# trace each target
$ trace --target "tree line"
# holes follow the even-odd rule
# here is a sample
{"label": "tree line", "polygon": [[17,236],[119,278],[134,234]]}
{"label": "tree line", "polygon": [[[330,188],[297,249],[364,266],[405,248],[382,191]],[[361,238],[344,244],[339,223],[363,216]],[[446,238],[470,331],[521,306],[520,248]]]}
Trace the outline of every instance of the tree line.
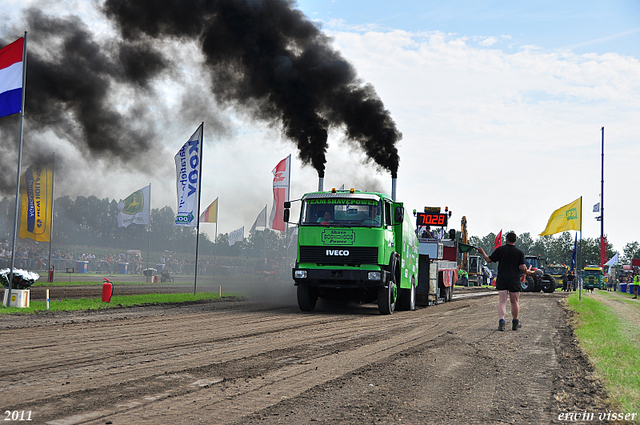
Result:
{"label": "tree line", "polygon": [[[74,200],[67,196],[56,198],[54,205],[54,219],[52,241],[52,247],[69,246],[79,246],[109,248],[116,250],[139,250],[146,254],[148,249],[155,252],[195,253],[196,233],[195,228],[175,227],[175,212],[170,206],[152,209],[150,213],[150,223],[147,227],[133,224],[125,228],[117,226],[118,204],[117,200],[99,199],[94,196],[79,196]],[[285,251],[288,239],[283,232],[266,229],[257,231],[250,235],[245,235],[245,240],[229,246],[228,233],[218,234],[214,242],[206,233],[200,233],[198,244],[200,254],[227,257],[260,257],[278,255],[273,253]],[[5,196],[0,202],[0,237],[6,242],[11,241],[13,233],[14,199]]]}
{"label": "tree line", "polygon": [[[195,253],[196,228],[174,227],[175,214],[172,208],[168,206],[151,210],[149,226],[131,225],[126,228],[117,227],[118,205],[117,200],[99,199],[94,196],[79,196],[74,200],[67,196],[56,198],[54,207],[53,246],[80,246],[110,248],[118,250],[135,249],[146,252],[149,247],[155,252],[168,251],[182,253]],[[295,253],[295,246],[291,246],[291,239],[282,232],[265,229],[246,236],[245,240],[229,246],[227,233],[218,234],[213,242],[206,233],[201,233],[198,241],[200,254],[227,257],[249,257],[253,258],[270,257],[278,258],[282,253],[291,250]],[[570,264],[574,242],[573,236],[568,232],[552,236],[542,236],[535,239],[527,232],[518,235],[516,245],[528,255],[539,255],[551,264]],[[11,241],[13,231],[14,199],[5,196],[0,202],[0,238]],[[578,257],[578,267],[600,263],[600,249],[599,240],[594,238],[583,238]],[[640,243],[631,241],[624,247],[619,264],[630,264],[631,258],[640,258]],[[472,236],[468,239],[471,245],[479,246],[489,253],[494,249],[495,233],[490,233],[484,237]],[[612,245],[607,244],[607,258],[612,258],[616,253]],[[294,231],[291,225],[289,233]]]}
{"label": "tree line", "polygon": [[[558,235],[545,235],[534,239],[529,232],[518,235],[515,245],[529,255],[539,256],[550,264],[562,264],[571,265],[574,243],[574,236],[569,232],[564,232]],[[577,260],[577,268],[583,268],[588,265],[600,265],[600,243],[599,238],[583,238],[581,242],[578,238]],[[640,244],[636,242],[631,242],[626,244],[619,256],[619,264],[630,264],[632,258],[640,258]],[[490,233],[484,237],[470,236],[469,244],[482,248],[488,253],[493,253],[496,234]],[[611,259],[617,252],[610,243],[606,243],[607,259]]]}

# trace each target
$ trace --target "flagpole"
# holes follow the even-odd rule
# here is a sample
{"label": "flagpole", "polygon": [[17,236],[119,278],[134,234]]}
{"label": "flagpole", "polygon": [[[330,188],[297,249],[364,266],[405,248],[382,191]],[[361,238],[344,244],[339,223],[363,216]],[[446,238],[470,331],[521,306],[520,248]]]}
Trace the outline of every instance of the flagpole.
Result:
{"label": "flagpole", "polygon": [[51,261],[52,259],[52,243],[54,223],[54,202],[55,174],[55,151],[52,157],[52,179],[51,202],[51,209],[50,228],[49,255],[48,259],[49,271],[48,281],[49,283],[53,282],[53,269]]}
{"label": "flagpole", "polygon": [[200,212],[201,191],[202,177],[202,162],[204,146],[204,121],[201,124],[202,129],[201,134],[202,139],[200,142],[200,160],[198,166],[198,191],[197,214],[196,239],[196,247],[195,264],[194,287],[194,295],[196,295],[197,289],[198,262],[199,236]]}
{"label": "flagpole", "polygon": [[[150,247],[150,225],[151,205],[151,182],[149,185],[149,197],[148,201],[149,205],[149,222],[146,227],[148,239],[148,244],[147,263],[146,268],[148,271],[149,267]],[[148,277],[147,275],[147,283],[148,281],[149,275]]]}
{"label": "flagpole", "polygon": [[[288,222],[285,222],[285,255],[283,263],[283,270],[286,270],[286,266],[288,258],[288,248],[289,244],[288,237],[289,239],[288,232]],[[287,161],[288,169],[288,174],[287,179],[288,185],[286,199],[287,203],[290,199],[290,194],[291,178],[290,180],[291,172],[291,154],[290,154]]]}
{"label": "flagpole", "polygon": [[[215,277],[217,265],[217,232],[219,216],[218,213],[218,202],[216,202],[216,220],[215,224],[214,245],[214,255],[213,274],[212,279],[215,284]],[[218,199],[217,197],[216,200]]]}
{"label": "flagpole", "polygon": [[604,262],[603,260],[606,255],[606,248],[604,240],[604,126],[601,128],[602,136],[601,166],[601,216],[600,214],[601,222],[601,226],[600,249],[600,264],[602,269],[604,270]]}
{"label": "flagpole", "polygon": [[[580,218],[580,253],[579,258],[581,262],[582,259],[582,244],[583,246],[582,239],[582,197],[581,195],[580,207],[581,205]],[[581,301],[581,292],[583,281],[583,274],[581,274],[578,282],[579,286],[579,301]],[[576,270],[578,266],[576,263]]]}
{"label": "flagpole", "polygon": [[20,192],[20,186],[21,164],[23,141],[23,128],[26,84],[26,75],[27,57],[26,53],[27,49],[27,34],[26,30],[24,34],[23,55],[23,69],[22,90],[21,109],[20,122],[19,139],[17,173],[16,194],[14,214],[14,222],[12,246],[9,279],[9,286],[8,291],[7,306],[11,306],[11,297],[15,259],[15,253],[18,217],[18,211]]}

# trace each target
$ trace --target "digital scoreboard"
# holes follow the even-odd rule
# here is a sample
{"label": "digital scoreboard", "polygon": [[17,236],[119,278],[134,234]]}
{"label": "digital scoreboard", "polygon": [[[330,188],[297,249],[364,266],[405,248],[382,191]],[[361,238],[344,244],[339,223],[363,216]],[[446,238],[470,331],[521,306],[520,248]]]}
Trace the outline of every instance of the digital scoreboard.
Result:
{"label": "digital scoreboard", "polygon": [[417,213],[417,219],[416,223],[418,227],[421,226],[432,226],[447,227],[448,223],[448,213],[425,212],[427,213]]}

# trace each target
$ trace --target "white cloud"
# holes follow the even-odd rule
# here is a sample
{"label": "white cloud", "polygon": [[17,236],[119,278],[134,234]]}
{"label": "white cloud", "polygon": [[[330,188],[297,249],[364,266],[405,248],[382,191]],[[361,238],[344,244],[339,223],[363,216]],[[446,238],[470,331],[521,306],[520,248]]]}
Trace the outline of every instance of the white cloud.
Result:
{"label": "white cloud", "polygon": [[497,38],[493,37],[485,37],[487,38],[483,38],[477,43],[480,45],[485,47],[489,47],[493,45],[498,41]]}
{"label": "white cloud", "polygon": [[[619,252],[627,242],[640,240],[640,227],[632,216],[639,208],[636,158],[640,158],[640,61],[617,53],[576,55],[567,50],[548,52],[535,45],[512,44],[499,50],[512,36],[480,36],[472,39],[438,31],[412,32],[400,30],[383,31],[377,26],[349,27],[343,19],[333,19],[323,26],[347,60],[354,64],[363,81],[373,84],[401,131],[398,195],[409,211],[427,206],[449,206],[453,213],[452,228],[466,215],[471,235],[482,235],[502,229],[535,234],[543,230],[551,211],[583,195],[585,206],[583,224],[585,237],[599,237],[600,225],[592,217],[591,206],[599,201],[601,126],[606,126],[605,231]],[[309,167],[301,166],[293,143],[282,139],[277,130],[219,108],[212,101],[205,128],[203,206],[220,197],[220,220],[217,232],[226,233],[242,226],[249,227],[266,203],[271,208],[271,169],[284,157],[292,153],[292,198],[317,188],[317,174]],[[324,188],[378,186],[390,190],[390,177],[362,164],[364,156],[341,143],[342,134],[331,132]],[[153,208],[169,205],[175,210],[175,173],[172,162],[174,154],[200,123],[184,122],[178,114],[171,122],[159,122],[164,129],[162,149],[151,157],[149,166],[161,171],[151,178]],[[120,199],[150,181],[133,170],[121,170],[96,160],[91,166],[95,181],[79,179],[76,183],[56,188],[60,196],[90,195]],[[181,101],[184,88],[206,80],[196,69],[180,69],[180,81],[163,80],[155,88],[166,90],[166,104],[157,108],[174,108]],[[58,152],[81,161],[81,155],[71,145],[60,143]],[[89,9],[85,15],[96,17],[95,31],[106,32],[113,30]],[[69,1],[57,10],[61,13],[90,3]]]}
{"label": "white cloud", "polygon": [[[513,54],[496,49],[475,48],[464,39],[441,33],[418,36],[402,31],[364,33],[336,32],[331,34],[345,57],[354,63],[361,77],[374,85],[404,135],[400,145],[399,198],[406,201],[410,209],[431,205],[449,205],[458,216],[467,215],[471,234],[483,235],[503,228],[536,234],[544,229],[547,219],[553,210],[583,195],[585,205],[593,205],[600,199],[600,127],[606,126],[605,205],[607,212],[605,230],[616,249],[621,250],[627,242],[640,239],[640,226],[623,217],[640,207],[640,202],[629,196],[634,176],[632,158],[640,158],[640,132],[637,124],[640,108],[640,65],[638,60],[613,53],[604,55],[575,55],[569,52],[546,53],[529,46]],[[600,226],[585,208],[583,221],[585,237],[599,237]]]}

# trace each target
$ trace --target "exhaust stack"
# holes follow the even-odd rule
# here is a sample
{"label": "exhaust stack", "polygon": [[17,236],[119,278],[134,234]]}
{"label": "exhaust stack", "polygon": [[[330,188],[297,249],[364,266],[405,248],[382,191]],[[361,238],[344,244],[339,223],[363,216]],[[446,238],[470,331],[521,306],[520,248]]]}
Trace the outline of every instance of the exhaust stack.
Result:
{"label": "exhaust stack", "polygon": [[324,178],[323,176],[319,176],[318,187],[318,191],[323,191],[323,186]]}
{"label": "exhaust stack", "polygon": [[395,202],[396,200],[396,191],[397,179],[396,177],[392,177],[392,187],[391,196],[393,201]]}

